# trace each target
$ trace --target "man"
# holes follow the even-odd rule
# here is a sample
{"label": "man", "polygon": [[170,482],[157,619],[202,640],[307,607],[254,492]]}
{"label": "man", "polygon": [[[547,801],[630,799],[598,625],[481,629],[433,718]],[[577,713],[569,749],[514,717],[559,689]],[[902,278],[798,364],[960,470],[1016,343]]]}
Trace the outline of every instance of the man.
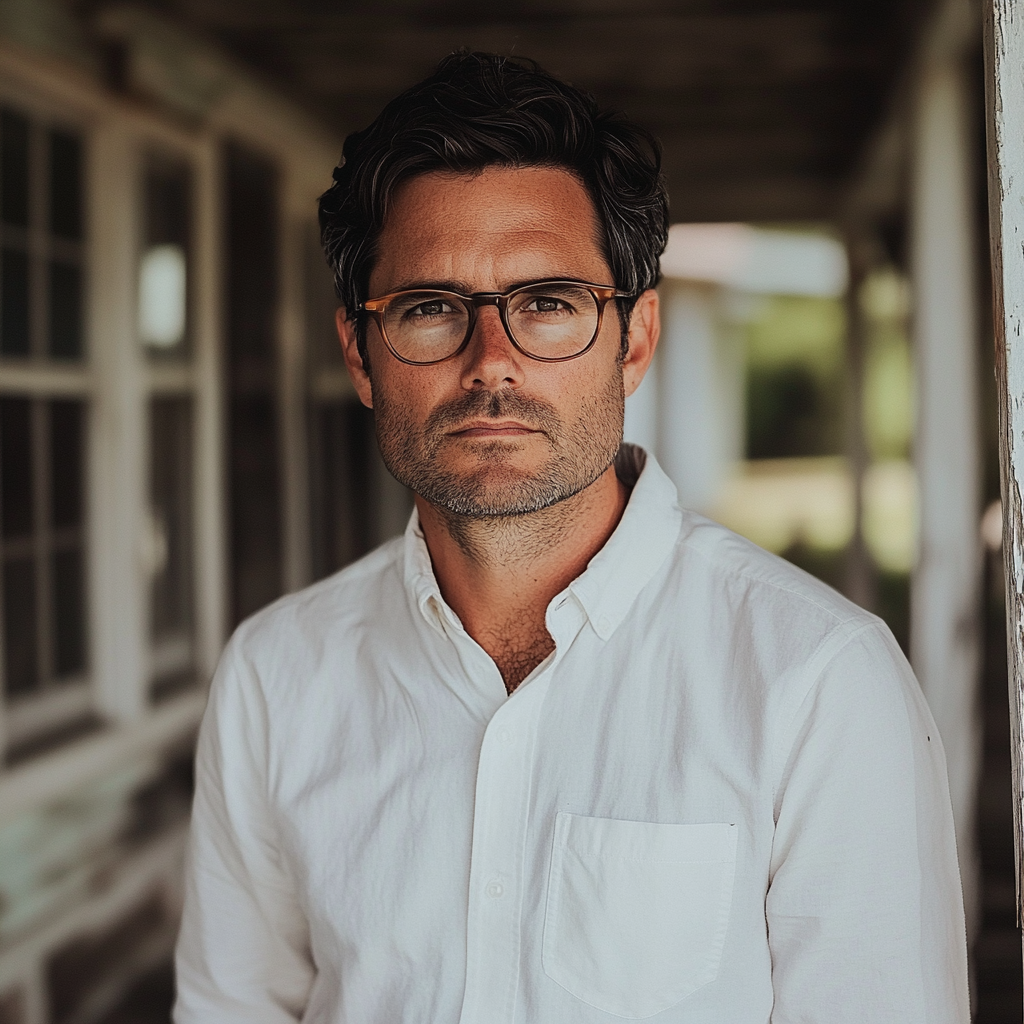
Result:
{"label": "man", "polygon": [[674,488],[649,454],[621,444],[624,398],[638,387],[658,343],[657,262],[666,240],[667,208],[655,143],[643,131],[527,63],[457,53],[345,143],[344,162],[320,204],[323,238],[343,302],[337,326],[358,397],[375,412],[380,449],[390,471],[417,494],[407,533],[335,576],[264,610],[238,628],[217,674],[199,744],[193,840],[178,961],[178,1023],[579,1024],[650,1018],[666,1024],[967,1024],[964,920],[941,744],[913,675],[885,627],[824,586],[713,523],[678,508]]}

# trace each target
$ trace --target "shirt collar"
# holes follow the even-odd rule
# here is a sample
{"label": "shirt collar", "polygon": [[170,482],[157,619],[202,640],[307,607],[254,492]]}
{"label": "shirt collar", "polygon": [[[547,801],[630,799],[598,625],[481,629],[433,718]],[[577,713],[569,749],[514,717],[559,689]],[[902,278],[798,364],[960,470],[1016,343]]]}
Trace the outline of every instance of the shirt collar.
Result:
{"label": "shirt collar", "polygon": [[568,587],[584,608],[594,631],[606,641],[621,623],[639,594],[665,561],[677,541],[683,520],[675,486],[651,455],[636,445],[623,444],[616,460],[616,471],[627,485],[632,477],[636,480],[620,522],[606,543],[591,560],[586,570]]}
{"label": "shirt collar", "polygon": [[441,596],[422,529],[419,521],[418,510],[414,505],[404,536],[403,551],[403,573],[406,587],[426,621],[441,634],[445,633],[441,618],[447,618],[451,625],[461,628],[461,624]]}
{"label": "shirt collar", "polygon": [[[615,530],[581,575],[567,588],[583,608],[594,630],[603,640],[607,640],[624,619],[637,596],[665,561],[678,538],[682,523],[682,512],[678,505],[676,488],[652,456],[636,445],[623,444],[616,458],[616,472],[628,486],[635,479],[626,508]],[[407,588],[425,619],[440,632],[444,632],[442,619],[461,631],[461,623],[441,597],[419,520],[418,511],[414,508],[405,532],[403,549],[404,577]]]}

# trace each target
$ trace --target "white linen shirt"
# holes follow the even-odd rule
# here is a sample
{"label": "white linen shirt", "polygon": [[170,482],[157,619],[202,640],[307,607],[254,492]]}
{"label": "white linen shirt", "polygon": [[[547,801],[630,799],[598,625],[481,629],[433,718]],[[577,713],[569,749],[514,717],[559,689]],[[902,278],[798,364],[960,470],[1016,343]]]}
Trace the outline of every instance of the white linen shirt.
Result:
{"label": "white linen shirt", "polygon": [[674,487],[652,458],[625,446],[619,462],[642,468],[619,526],[582,575],[550,602],[545,618],[556,649],[508,698],[498,669],[441,598],[415,513],[406,533],[342,572],[262,611],[239,627],[222,658],[202,728],[184,918],[178,946],[177,1024],[600,1024],[627,1019],[683,1024],[968,1024],[965,935],[943,748],[914,676],[885,626],[817,581],[719,526],[678,507]]}

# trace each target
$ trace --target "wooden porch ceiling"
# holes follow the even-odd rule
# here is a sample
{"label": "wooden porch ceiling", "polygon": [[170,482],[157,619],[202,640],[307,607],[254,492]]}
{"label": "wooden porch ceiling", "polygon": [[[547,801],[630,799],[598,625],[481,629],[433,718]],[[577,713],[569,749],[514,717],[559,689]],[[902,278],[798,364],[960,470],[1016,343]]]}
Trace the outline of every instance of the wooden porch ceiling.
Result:
{"label": "wooden porch ceiling", "polygon": [[[428,73],[441,56],[459,46],[527,56],[643,122],[662,139],[674,220],[823,220],[833,212],[866,141],[882,115],[931,0],[512,0],[489,4],[465,0],[143,0],[145,5],[216,41],[344,133],[367,123],[391,96]],[[104,0],[79,0],[84,13],[94,12]]]}

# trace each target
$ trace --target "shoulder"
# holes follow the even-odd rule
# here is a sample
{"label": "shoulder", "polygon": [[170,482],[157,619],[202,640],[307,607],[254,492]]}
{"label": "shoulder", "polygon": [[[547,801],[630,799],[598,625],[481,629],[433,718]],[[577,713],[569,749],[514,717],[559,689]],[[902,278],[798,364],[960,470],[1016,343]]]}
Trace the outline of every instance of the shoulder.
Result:
{"label": "shoulder", "polygon": [[337,647],[380,620],[381,604],[394,604],[404,592],[401,575],[402,537],[388,542],[344,569],[300,591],[284,596],[252,615],[238,626],[225,651],[223,661],[232,663],[265,684],[278,674],[294,677],[315,668],[328,646]]}
{"label": "shoulder", "polygon": [[916,695],[907,693],[910,684],[919,691],[909,666],[885,623],[810,574],[706,518],[686,512],[673,562],[674,584],[687,599],[693,613],[703,620],[704,634],[729,649],[729,661],[751,684],[763,689],[770,704],[783,716],[792,715],[815,686],[847,687],[851,695],[869,703],[916,700]]}
{"label": "shoulder", "polygon": [[677,576],[703,592],[704,633],[728,651],[721,656],[738,687],[762,709],[768,727],[777,777],[782,777],[793,751],[811,746],[827,758],[829,749],[836,757],[853,743],[867,756],[885,759],[918,748],[940,757],[941,745],[921,690],[910,665],[885,623],[809,574],[705,518],[686,512],[674,563]]}
{"label": "shoulder", "polygon": [[820,580],[786,560],[761,548],[716,522],[691,512],[685,512],[675,554],[675,566],[711,596],[723,601],[752,621],[784,627],[791,638],[802,637],[809,642],[828,634],[844,636],[869,626],[884,626],[877,617],[866,611]]}

